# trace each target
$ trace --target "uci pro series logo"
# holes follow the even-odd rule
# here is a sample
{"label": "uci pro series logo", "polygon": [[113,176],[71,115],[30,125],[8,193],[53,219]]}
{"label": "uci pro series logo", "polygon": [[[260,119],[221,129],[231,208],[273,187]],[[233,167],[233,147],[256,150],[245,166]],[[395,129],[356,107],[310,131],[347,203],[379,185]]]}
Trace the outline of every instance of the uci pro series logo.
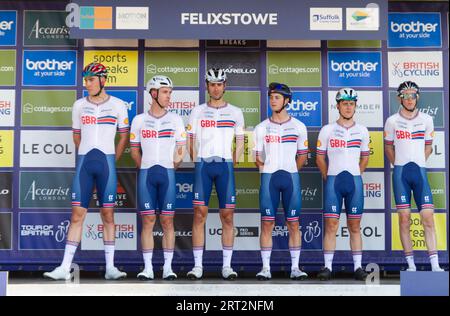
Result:
{"label": "uci pro series logo", "polygon": [[24,51],[23,60],[23,85],[38,86],[75,86],[76,82],[76,51],[52,51]]}

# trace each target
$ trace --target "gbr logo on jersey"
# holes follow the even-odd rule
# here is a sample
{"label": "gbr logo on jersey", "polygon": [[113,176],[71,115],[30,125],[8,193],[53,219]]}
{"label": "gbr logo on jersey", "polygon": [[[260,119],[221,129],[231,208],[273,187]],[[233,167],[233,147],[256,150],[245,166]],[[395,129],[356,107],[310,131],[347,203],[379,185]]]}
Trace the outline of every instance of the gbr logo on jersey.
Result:
{"label": "gbr logo on jersey", "polygon": [[329,142],[331,148],[346,148],[347,146],[347,144],[345,140],[339,139],[335,139],[331,138]]}
{"label": "gbr logo on jersey", "polygon": [[396,130],[396,138],[399,139],[411,139],[411,133],[407,131],[400,130]]}
{"label": "gbr logo on jersey", "polygon": [[265,142],[268,143],[280,143],[281,141],[281,137],[276,135],[266,135],[265,138]]}
{"label": "gbr logo on jersey", "polygon": [[158,138],[158,132],[155,130],[142,129],[141,132],[142,139],[143,138],[145,139],[150,138]]}
{"label": "gbr logo on jersey", "polygon": [[216,127],[216,121],[214,120],[200,120],[200,125],[202,128],[207,127],[207,128],[210,127]]}
{"label": "gbr logo on jersey", "polygon": [[81,123],[84,125],[95,125],[97,122],[97,118],[94,116],[84,115],[86,116],[81,116]]}

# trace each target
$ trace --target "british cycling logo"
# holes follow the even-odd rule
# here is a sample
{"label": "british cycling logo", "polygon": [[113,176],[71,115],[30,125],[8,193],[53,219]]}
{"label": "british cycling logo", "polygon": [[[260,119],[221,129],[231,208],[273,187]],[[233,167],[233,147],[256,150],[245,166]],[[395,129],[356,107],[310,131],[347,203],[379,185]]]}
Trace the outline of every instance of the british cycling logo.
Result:
{"label": "british cycling logo", "polygon": [[76,51],[33,51],[25,50],[23,56],[23,85],[42,86],[76,86],[76,58],[77,54]]}
{"label": "british cycling logo", "polygon": [[442,47],[441,26],[441,18],[439,13],[409,13],[393,13],[389,14],[389,26],[388,47]]}

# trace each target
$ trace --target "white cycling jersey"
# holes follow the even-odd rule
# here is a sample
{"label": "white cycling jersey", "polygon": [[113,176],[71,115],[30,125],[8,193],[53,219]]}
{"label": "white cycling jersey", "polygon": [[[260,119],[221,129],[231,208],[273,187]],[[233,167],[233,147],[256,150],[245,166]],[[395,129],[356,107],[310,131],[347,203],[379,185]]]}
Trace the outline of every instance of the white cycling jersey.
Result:
{"label": "white cycling jersey", "polygon": [[305,125],[297,119],[290,117],[288,121],[280,124],[273,121],[269,118],[265,120],[256,126],[254,132],[254,136],[255,146],[253,150],[258,158],[265,163],[261,173],[273,173],[279,170],[284,170],[290,173],[297,173],[296,156],[308,154],[308,147],[307,130]]}
{"label": "white cycling jersey", "polygon": [[395,146],[395,160],[394,165],[402,166],[410,162],[414,162],[420,167],[426,167],[425,149],[425,145],[432,145],[434,134],[434,126],[432,117],[426,113],[418,112],[414,118],[410,119],[406,118],[400,112],[391,116],[386,120],[384,138],[386,144],[393,145]]}
{"label": "white cycling jersey", "polygon": [[147,169],[155,165],[159,165],[166,168],[174,168],[174,163],[173,159],[176,146],[184,146],[186,143],[186,134],[182,118],[175,113],[169,112],[158,118],[147,112],[136,116],[133,120],[131,127],[130,138],[130,144],[132,148],[142,148],[142,154],[141,169]]}
{"label": "white cycling jersey", "polygon": [[87,97],[79,99],[74,103],[72,111],[72,129],[75,134],[81,134],[81,142],[78,151],[78,155],[84,155],[93,149],[97,149],[108,155],[115,154],[115,141],[116,131],[119,133],[127,133],[129,129],[127,106],[121,99],[109,95],[104,102],[97,104],[90,102]]}
{"label": "white cycling jersey", "polygon": [[353,176],[357,176],[361,174],[359,164],[361,156],[369,156],[370,153],[369,148],[370,137],[367,128],[361,125],[356,123],[352,126],[348,128],[342,126],[336,122],[323,126],[319,134],[317,145],[317,155],[327,155],[329,164],[327,175],[335,176],[344,171],[349,171]]}
{"label": "white cycling jersey", "polygon": [[242,110],[234,105],[228,104],[218,108],[213,107],[207,104],[201,104],[193,109],[189,118],[189,123],[187,127],[188,136],[193,139],[198,153],[198,158],[209,158],[214,156],[223,158],[227,160],[232,160],[232,147],[234,139],[244,139],[244,120]]}

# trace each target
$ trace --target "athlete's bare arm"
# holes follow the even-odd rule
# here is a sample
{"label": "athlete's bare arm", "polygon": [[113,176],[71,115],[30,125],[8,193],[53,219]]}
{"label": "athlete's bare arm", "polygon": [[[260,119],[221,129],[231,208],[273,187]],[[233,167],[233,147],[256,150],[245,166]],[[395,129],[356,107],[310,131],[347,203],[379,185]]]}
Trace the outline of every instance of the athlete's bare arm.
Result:
{"label": "athlete's bare arm", "polygon": [[385,144],[385,152],[388,159],[392,165],[394,165],[395,159],[395,150],[393,145]]}
{"label": "athlete's bare arm", "polygon": [[325,158],[326,159],[325,155],[317,155],[316,158],[316,163],[321,173],[324,180],[326,180],[327,176],[328,168]]}
{"label": "athlete's bare arm", "polygon": [[123,153],[129,141],[129,134],[128,132],[126,133],[120,133],[119,136],[119,141],[117,145],[116,146],[116,161],[118,161]]}

